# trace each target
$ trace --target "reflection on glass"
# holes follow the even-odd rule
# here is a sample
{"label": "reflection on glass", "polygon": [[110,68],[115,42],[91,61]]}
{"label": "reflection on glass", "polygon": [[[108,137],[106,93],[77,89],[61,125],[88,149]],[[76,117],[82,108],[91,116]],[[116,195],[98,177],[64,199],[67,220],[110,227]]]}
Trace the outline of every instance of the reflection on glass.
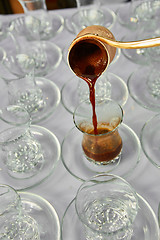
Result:
{"label": "reflection on glass", "polygon": [[115,162],[118,162],[121,156],[122,146],[122,140],[120,134],[119,136],[118,127],[122,121],[123,113],[121,107],[115,102],[111,100],[107,99],[96,99],[96,108],[95,108],[97,120],[97,133],[95,133],[94,123],[94,119],[91,105],[88,100],[81,102],[74,112],[74,122],[77,129],[81,131],[83,135],[82,143],[82,147],[84,154],[89,161],[93,162],[98,165],[104,165]]}
{"label": "reflection on glass", "polygon": [[84,227],[85,234],[87,239],[95,240],[101,239],[105,239],[109,240],[112,239],[116,240],[121,239],[129,240],[132,238],[133,230],[132,225],[136,217],[138,210],[138,199],[135,191],[126,181],[121,178],[117,176],[113,175],[101,174],[103,175],[98,175],[86,181],[82,184],[78,190],[75,200],[75,204],[76,212],[78,216]]}
{"label": "reflection on glass", "polygon": [[25,111],[22,107],[12,105],[5,108],[0,111],[0,118],[3,125],[3,130],[1,130],[0,135],[1,156],[2,160],[6,166],[9,174],[15,178],[26,178],[31,177],[38,173],[42,167],[44,162],[43,149],[42,151],[41,145],[32,135],[30,131],[30,116],[27,111]]}
{"label": "reflection on glass", "polygon": [[17,192],[14,189],[7,185],[2,185],[1,183],[0,188],[0,200],[1,204],[0,209],[0,239],[12,239],[16,240],[20,239],[31,240],[29,239],[36,240],[40,240],[40,238],[38,226],[37,222],[23,210],[22,205],[21,199]]}

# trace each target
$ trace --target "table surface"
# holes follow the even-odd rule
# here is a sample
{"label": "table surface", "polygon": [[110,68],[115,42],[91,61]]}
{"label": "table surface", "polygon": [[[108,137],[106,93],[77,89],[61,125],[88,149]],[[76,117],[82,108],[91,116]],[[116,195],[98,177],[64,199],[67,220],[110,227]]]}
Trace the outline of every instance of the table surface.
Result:
{"label": "table surface", "polygon": [[[40,195],[50,202],[54,207],[58,214],[60,221],[66,208],[70,202],[75,197],[78,187],[83,183],[80,181],[73,177],[66,169],[60,159],[56,168],[52,175],[39,185],[28,190],[27,191]],[[159,188],[160,176],[160,170],[151,164],[142,151],[139,164],[130,176],[126,178],[140,195],[146,199],[153,209],[157,217],[158,206],[160,199],[160,192]],[[54,113],[47,119],[39,124],[39,125],[43,126],[53,132],[57,137],[60,143],[62,143],[64,137],[74,125],[72,116],[63,106],[61,102]],[[123,122],[133,129],[138,136],[139,137],[141,129],[147,119],[155,115],[155,113],[140,106],[129,96],[127,102],[124,107],[124,117]],[[121,53],[119,60],[109,68],[109,71],[116,74],[126,82],[127,82],[129,75],[139,66],[127,60]],[[62,60],[60,66],[55,70],[45,77],[56,83],[60,90],[65,82],[72,78],[73,74],[65,62]],[[76,37],[65,29],[62,32],[50,40],[63,49]],[[123,36],[127,35],[129,30],[123,27],[117,21],[111,30],[117,40],[121,39]],[[65,18],[74,13],[77,9],[64,9],[62,10],[54,10],[54,12],[59,14]],[[108,5],[107,7],[115,11],[118,9],[119,5]],[[17,15],[11,16],[1,16],[4,20],[8,21]]]}

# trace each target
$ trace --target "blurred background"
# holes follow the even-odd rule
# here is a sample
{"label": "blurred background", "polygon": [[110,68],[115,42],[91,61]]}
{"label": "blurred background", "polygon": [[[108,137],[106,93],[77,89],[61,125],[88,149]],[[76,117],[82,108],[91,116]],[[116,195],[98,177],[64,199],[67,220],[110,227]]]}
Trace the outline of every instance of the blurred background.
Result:
{"label": "blurred background", "polygon": [[[0,14],[10,14],[19,13],[23,13],[23,10],[21,6],[18,1],[19,0],[0,0]],[[47,8],[49,10],[64,8],[76,7],[76,0],[46,0]]]}
{"label": "blurred background", "polygon": [[[18,0],[0,0],[0,14],[8,14],[23,13],[23,10],[20,4],[19,4]],[[65,8],[69,8],[76,7],[76,0],[46,0],[47,9],[49,10]],[[126,0],[104,0],[106,3],[107,4],[112,3],[123,2]]]}

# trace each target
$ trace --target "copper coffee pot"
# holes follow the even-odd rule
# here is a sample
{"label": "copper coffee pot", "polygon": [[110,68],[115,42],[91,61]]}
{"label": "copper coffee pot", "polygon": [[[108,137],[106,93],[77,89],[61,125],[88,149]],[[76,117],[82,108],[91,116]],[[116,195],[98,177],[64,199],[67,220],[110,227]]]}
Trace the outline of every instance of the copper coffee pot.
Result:
{"label": "copper coffee pot", "polygon": [[112,33],[105,27],[96,25],[92,25],[87,27],[80,32],[70,45],[68,55],[68,61],[69,65],[75,74],[79,77],[83,78],[83,75],[86,75],[86,68],[93,68],[95,72],[95,75],[99,76],[105,71],[108,66],[112,61],[114,57],[116,52],[116,48],[136,49],[141,48],[147,48],[151,47],[160,46],[160,37],[142,40],[137,41],[125,42],[116,41]]}

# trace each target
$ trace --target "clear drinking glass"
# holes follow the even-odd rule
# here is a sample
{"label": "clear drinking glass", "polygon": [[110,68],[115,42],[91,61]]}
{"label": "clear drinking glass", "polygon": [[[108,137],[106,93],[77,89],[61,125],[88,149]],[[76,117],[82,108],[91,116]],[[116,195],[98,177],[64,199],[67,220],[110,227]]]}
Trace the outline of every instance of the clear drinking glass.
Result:
{"label": "clear drinking glass", "polygon": [[[27,33],[21,29],[21,24],[23,25],[20,19],[15,19],[15,23],[10,26],[10,31],[6,35],[5,40],[1,41],[0,56],[0,62],[3,69],[6,68],[6,72],[10,73],[19,77],[25,76],[25,75],[30,73],[33,69],[35,76],[44,76],[58,67],[62,59],[62,50],[57,45],[50,41],[40,41],[38,31],[35,29],[39,22],[35,17],[30,17],[34,19],[34,26],[31,22],[30,30],[27,31]],[[28,41],[25,35],[29,36],[29,33],[33,34],[37,37],[35,41]],[[29,17],[26,21],[30,22]]]}
{"label": "clear drinking glass", "polygon": [[[50,34],[50,33],[52,30],[52,22],[50,18],[48,12],[47,14],[47,9],[45,0],[18,0],[19,2],[22,6],[25,14],[29,15],[28,16],[32,15],[39,19],[40,21],[40,25],[39,25],[37,30],[38,30],[40,35]],[[25,24],[27,25],[26,26],[30,27],[31,23],[34,25],[34,18],[30,18],[30,21],[31,19],[30,25]]]}
{"label": "clear drinking glass", "polygon": [[7,185],[0,184],[0,203],[1,201],[0,210],[0,238],[1,240],[8,239],[21,240],[19,239],[28,240],[40,240],[39,231],[37,222],[24,211],[22,207],[21,199],[17,192],[11,187]]}
{"label": "clear drinking glass", "polygon": [[91,103],[87,100],[81,102],[74,112],[74,122],[77,129],[81,131],[83,135],[82,143],[82,147],[85,157],[90,161],[96,163],[94,164],[103,165],[107,164],[111,162],[117,162],[120,160],[122,148],[122,140],[120,134],[119,136],[118,128],[122,121],[123,117],[123,112],[121,106],[117,103],[110,99],[100,99],[96,101],[95,109],[97,120],[97,131],[96,135],[94,131],[93,118],[93,111]]}
{"label": "clear drinking glass", "polygon": [[[64,20],[63,17],[58,14],[52,13],[47,11],[47,8],[45,0],[18,0],[21,5],[22,5],[25,15],[24,21],[24,25],[29,31],[31,25],[35,25],[35,20],[30,16],[33,16],[40,20],[40,23],[36,30],[38,30],[40,39],[47,40],[53,37],[57,34],[61,32],[63,29],[64,24]],[[35,38],[34,34],[30,32],[30,36],[32,39],[36,39]],[[29,23],[27,17],[29,17],[30,21]],[[21,18],[20,18],[21,20],[23,19]]]}
{"label": "clear drinking glass", "polygon": [[27,13],[29,11],[38,10],[40,9],[47,10],[47,9],[46,5],[45,0],[19,0],[20,3],[23,7],[25,13]]}
{"label": "clear drinking glass", "polygon": [[31,74],[32,75],[27,75],[24,77],[12,79],[4,79],[6,83],[8,88],[8,92],[9,104],[21,106],[22,107],[28,112],[32,115],[38,111],[42,110],[45,106],[45,102],[43,98],[43,93],[41,89],[37,86],[35,79],[35,77]]}
{"label": "clear drinking glass", "polygon": [[159,159],[160,151],[159,143],[160,141],[160,115],[159,113],[157,114],[148,120],[147,120],[143,126],[141,131],[140,138],[142,149],[144,153],[148,159],[156,168],[160,169],[160,157]]}
{"label": "clear drinking glass", "polygon": [[135,191],[130,185],[130,184],[123,179],[117,176],[108,174],[101,174],[97,175],[90,179],[85,181],[80,187],[77,192],[75,200],[75,204],[76,212],[84,228],[86,239],[95,240],[117,240],[122,239],[129,240],[132,238],[133,230],[132,225],[136,217],[138,210],[138,199]]}
{"label": "clear drinking glass", "polygon": [[139,24],[142,23],[146,30],[149,26],[153,25],[155,19],[158,18],[159,18],[160,4],[158,0],[132,0],[130,1],[118,9],[117,13],[118,19],[121,25],[133,30],[136,30]]}
{"label": "clear drinking glass", "polygon": [[74,34],[77,34],[84,28],[91,25],[103,25],[109,29],[114,25],[116,18],[116,16],[114,12],[109,9],[101,8],[101,1],[93,0],[76,0],[77,10],[70,18],[66,19],[65,20],[65,25],[69,31],[70,32]]}
{"label": "clear drinking glass", "polygon": [[15,178],[19,178],[23,179],[31,177],[38,173],[42,167],[44,163],[44,159],[43,152],[41,145],[32,135],[30,129],[30,125],[31,121],[30,116],[26,110],[21,107],[14,105],[10,105],[0,110],[1,129],[0,136],[0,151],[1,159],[5,165],[9,175]]}

